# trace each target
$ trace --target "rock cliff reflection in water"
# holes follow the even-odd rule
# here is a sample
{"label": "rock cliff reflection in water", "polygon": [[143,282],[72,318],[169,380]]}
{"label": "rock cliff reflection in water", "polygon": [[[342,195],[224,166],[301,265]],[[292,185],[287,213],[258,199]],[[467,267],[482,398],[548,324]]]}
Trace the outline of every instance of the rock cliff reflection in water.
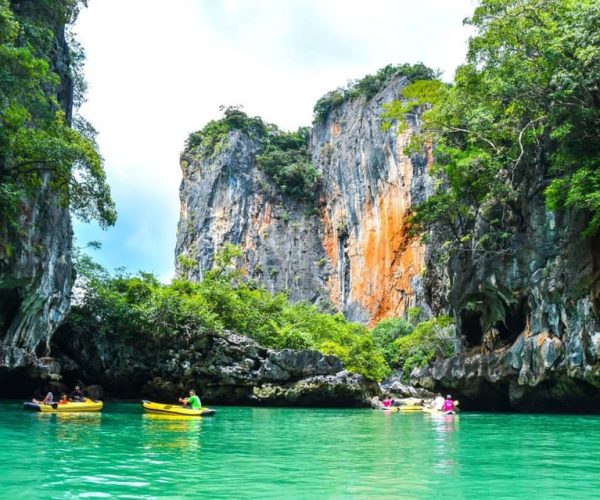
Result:
{"label": "rock cliff reflection in water", "polygon": [[0,481],[3,497],[73,498],[78,497],[196,497],[200,495],[217,498],[351,498],[434,497],[442,495],[454,498],[503,497],[556,498],[566,496],[591,499],[600,489],[600,417],[493,414],[463,414],[457,417],[402,414],[367,410],[222,408],[215,418],[191,419],[143,414],[139,405],[108,404],[102,414],[52,415],[23,412],[17,403],[0,403],[0,438],[4,446],[0,459]]}

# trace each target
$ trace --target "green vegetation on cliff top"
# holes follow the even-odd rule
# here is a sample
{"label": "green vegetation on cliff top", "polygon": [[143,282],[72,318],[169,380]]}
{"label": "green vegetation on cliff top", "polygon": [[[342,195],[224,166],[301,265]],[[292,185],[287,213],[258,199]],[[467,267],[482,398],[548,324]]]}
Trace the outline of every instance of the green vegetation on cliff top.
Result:
{"label": "green vegetation on cliff top", "polygon": [[[59,76],[56,72],[56,39],[60,39],[63,25],[73,21],[82,2],[74,0],[62,0],[16,1],[0,0],[0,219],[16,224],[20,198],[34,196],[46,182],[64,206],[69,205],[73,213],[84,221],[95,219],[103,226],[115,224],[116,212],[105,177],[101,157],[98,152],[92,127],[80,117],[74,117],[72,128],[68,118],[71,109],[63,109],[61,105],[70,106],[71,96],[77,106],[85,90],[80,71],[83,54],[73,42],[66,57],[72,74]],[[74,82],[75,88],[72,97],[68,89],[70,84],[68,80]]]}
{"label": "green vegetation on cliff top", "polygon": [[309,129],[304,127],[295,132],[288,132],[282,131],[275,125],[266,123],[259,117],[250,117],[238,107],[222,107],[223,113],[223,118],[216,120],[212,120],[201,130],[190,134],[186,143],[186,151],[197,150],[203,157],[210,157],[223,151],[229,146],[228,137],[229,133],[235,130],[240,131],[258,144],[258,153],[256,157],[257,166],[269,176],[283,193],[294,198],[308,200],[314,197],[315,188],[319,180],[320,175],[311,162],[308,146],[309,134]]}
{"label": "green vegetation on cliff top", "polygon": [[405,77],[411,82],[419,80],[430,80],[437,77],[438,73],[422,64],[421,62],[413,65],[409,64],[392,65],[388,65],[380,69],[373,75],[367,75],[359,80],[350,81],[345,87],[341,87],[329,92],[319,99],[315,105],[313,110],[314,114],[314,123],[319,123],[324,121],[332,110],[343,103],[365,95],[365,99],[370,99],[387,85],[393,78],[400,77]]}
{"label": "green vegetation on cliff top", "polygon": [[574,208],[590,215],[584,235],[596,233],[600,227],[600,29],[600,3],[594,0],[482,0],[467,23],[478,31],[470,40],[467,63],[458,69],[452,87],[436,82],[416,82],[404,89],[405,101],[392,104],[388,110],[388,119],[403,121],[416,106],[423,109],[424,132],[412,146],[435,145],[433,174],[438,178],[434,195],[417,208],[413,222],[418,230],[445,228],[449,234],[448,248],[454,252],[506,252],[514,227],[526,219],[525,203],[544,192],[548,208],[558,211]]}

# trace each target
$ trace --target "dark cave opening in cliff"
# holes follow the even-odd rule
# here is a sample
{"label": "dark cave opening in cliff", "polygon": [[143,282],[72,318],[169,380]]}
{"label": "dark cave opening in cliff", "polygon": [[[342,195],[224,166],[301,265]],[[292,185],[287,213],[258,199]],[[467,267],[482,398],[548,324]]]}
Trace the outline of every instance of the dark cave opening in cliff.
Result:
{"label": "dark cave opening in cliff", "polygon": [[467,310],[462,310],[460,316],[460,321],[461,331],[467,348],[480,345],[482,342],[483,332],[481,326],[480,318],[481,314],[479,312]]}
{"label": "dark cave opening in cliff", "polygon": [[8,329],[13,321],[20,307],[22,301],[17,289],[0,289],[0,334],[5,333]]}
{"label": "dark cave opening in cliff", "polygon": [[499,333],[499,337],[502,344],[507,345],[512,344],[524,330],[527,323],[528,309],[526,297],[522,297],[513,308],[508,311],[503,322],[498,322],[495,326]]}

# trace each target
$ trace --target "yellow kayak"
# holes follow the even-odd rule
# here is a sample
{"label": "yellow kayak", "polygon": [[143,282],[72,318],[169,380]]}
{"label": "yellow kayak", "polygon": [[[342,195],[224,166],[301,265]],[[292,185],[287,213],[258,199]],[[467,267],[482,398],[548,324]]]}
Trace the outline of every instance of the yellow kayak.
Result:
{"label": "yellow kayak", "polygon": [[398,407],[398,411],[403,412],[423,411],[423,406],[419,405],[404,405]]}
{"label": "yellow kayak", "polygon": [[208,408],[193,409],[188,407],[184,407],[180,405],[163,404],[144,400],[142,402],[142,406],[145,411],[156,414],[175,415],[193,417],[211,416],[215,414],[216,410]]}
{"label": "yellow kayak", "polygon": [[410,412],[421,411],[423,410],[423,406],[419,405],[404,405],[400,406],[395,406],[380,408],[385,411],[396,412]]}
{"label": "yellow kayak", "polygon": [[54,403],[52,404],[41,404],[30,402],[24,403],[24,409],[48,413],[57,413],[80,412],[98,412],[102,410],[103,406],[103,402],[99,401],[94,401],[87,399],[82,402],[69,402],[65,404]]}

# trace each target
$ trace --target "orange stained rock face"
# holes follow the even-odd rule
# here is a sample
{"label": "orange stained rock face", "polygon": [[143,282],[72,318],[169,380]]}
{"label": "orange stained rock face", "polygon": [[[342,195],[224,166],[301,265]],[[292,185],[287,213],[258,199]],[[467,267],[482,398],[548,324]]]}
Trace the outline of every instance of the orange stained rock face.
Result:
{"label": "orange stained rock face", "polygon": [[[264,238],[272,219],[272,205],[267,200],[262,207],[259,202],[263,202],[265,200],[260,199],[256,202],[259,203],[256,207],[251,216],[251,225],[256,229],[256,233],[262,238]],[[256,250],[256,245],[252,238],[254,233],[251,231],[247,231],[244,244],[245,249]]]}
{"label": "orange stained rock face", "polygon": [[535,339],[537,346],[537,347],[541,347],[546,341],[552,338],[549,332],[547,331],[543,331],[536,336]]}
{"label": "orange stained rock face", "polygon": [[337,204],[322,213],[325,231],[324,247],[330,259],[333,272],[328,284],[332,302],[339,307],[347,305],[341,302],[361,304],[369,314],[371,326],[383,318],[403,315],[406,308],[414,305],[414,295],[411,282],[424,268],[424,246],[417,240],[408,238],[407,218],[411,207],[410,186],[412,175],[412,164],[403,151],[409,137],[408,133],[400,138],[387,182],[380,184],[373,200],[360,207],[358,228],[350,228],[345,250],[350,268],[350,281],[346,300],[343,296],[344,263],[340,262],[341,252],[337,226],[346,219],[343,209]]}
{"label": "orange stained rock face", "polygon": [[337,270],[339,264],[338,253],[338,240],[334,223],[334,222],[326,209],[321,212],[323,224],[325,228],[323,246],[328,257],[331,265],[334,270],[327,283],[330,293],[330,298],[333,304],[339,309],[342,305],[340,302],[340,282]]}
{"label": "orange stained rock face", "polygon": [[410,307],[413,293],[411,280],[420,273],[424,265],[424,248],[418,241],[410,239],[407,235],[406,216],[408,208],[404,202],[398,186],[395,186],[377,200],[376,206],[370,208],[365,218],[366,225],[357,240],[351,244],[350,254],[355,254],[355,258],[351,260],[351,274],[350,301],[361,303],[369,313],[371,319],[370,323],[374,324],[385,317],[400,316],[406,308]]}
{"label": "orange stained rock face", "polygon": [[[413,293],[411,280],[422,271],[424,264],[424,247],[418,240],[408,238],[406,220],[409,210],[405,203],[399,186],[395,186],[384,195],[377,198],[375,206],[366,206],[358,237],[351,231],[347,251],[350,264],[350,287],[348,301],[360,303],[369,313],[371,326],[384,318],[402,315],[406,308],[413,306],[412,299]],[[339,243],[336,224],[325,211],[323,215],[325,234],[324,247],[334,271],[328,284],[332,301],[339,307],[344,306],[341,302],[343,276],[340,268]],[[338,215],[335,220],[343,220],[343,216]]]}
{"label": "orange stained rock face", "polygon": [[335,122],[333,122],[330,128],[330,133],[332,137],[337,137],[340,135],[341,131],[341,126],[339,123]]}

